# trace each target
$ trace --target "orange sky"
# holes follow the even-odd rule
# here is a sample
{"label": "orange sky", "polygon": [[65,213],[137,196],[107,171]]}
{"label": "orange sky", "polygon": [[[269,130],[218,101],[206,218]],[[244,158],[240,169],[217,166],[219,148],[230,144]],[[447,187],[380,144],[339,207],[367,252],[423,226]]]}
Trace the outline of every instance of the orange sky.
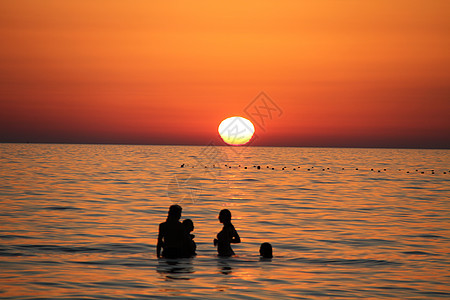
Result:
{"label": "orange sky", "polygon": [[267,123],[264,131],[257,128],[255,145],[300,146],[415,147],[450,147],[450,1],[350,1],[110,1],[26,1],[1,1],[0,11],[0,142],[54,142],[164,144],[221,144],[216,128],[224,118],[234,115],[245,115],[244,109],[261,91],[265,91],[282,110],[283,114]]}

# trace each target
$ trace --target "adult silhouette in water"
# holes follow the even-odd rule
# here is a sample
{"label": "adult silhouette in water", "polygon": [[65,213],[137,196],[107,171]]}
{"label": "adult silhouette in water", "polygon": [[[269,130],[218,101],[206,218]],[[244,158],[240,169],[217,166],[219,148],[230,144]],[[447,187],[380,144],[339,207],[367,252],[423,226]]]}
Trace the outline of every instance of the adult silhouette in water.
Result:
{"label": "adult silhouette in water", "polygon": [[169,258],[179,258],[184,256],[184,249],[185,245],[187,245],[189,237],[183,225],[178,221],[181,217],[182,208],[178,205],[172,205],[169,209],[167,220],[159,225],[159,230],[157,246],[157,258],[161,257],[161,248],[162,250],[162,257]]}
{"label": "adult silhouette in water", "polygon": [[227,209],[222,209],[219,214],[219,222],[223,223],[223,227],[221,231],[217,235],[217,239],[214,239],[214,245],[217,246],[218,255],[228,257],[236,254],[231,247],[231,243],[240,243],[240,238],[231,221],[231,212]]}

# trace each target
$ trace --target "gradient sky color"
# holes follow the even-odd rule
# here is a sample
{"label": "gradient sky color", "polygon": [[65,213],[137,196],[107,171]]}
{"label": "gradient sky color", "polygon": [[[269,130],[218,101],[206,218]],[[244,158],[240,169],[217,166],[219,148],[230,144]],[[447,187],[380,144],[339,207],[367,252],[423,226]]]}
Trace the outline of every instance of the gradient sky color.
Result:
{"label": "gradient sky color", "polygon": [[450,1],[382,1],[335,1],[327,0],[305,1],[107,1],[16,1],[1,1],[0,11],[0,142],[117,143],[144,144],[223,144],[216,129],[224,118],[236,115],[246,116],[243,109],[263,90],[282,110],[283,114],[267,123],[264,131],[257,128],[254,145],[289,146],[398,147],[427,148],[450,148]]}

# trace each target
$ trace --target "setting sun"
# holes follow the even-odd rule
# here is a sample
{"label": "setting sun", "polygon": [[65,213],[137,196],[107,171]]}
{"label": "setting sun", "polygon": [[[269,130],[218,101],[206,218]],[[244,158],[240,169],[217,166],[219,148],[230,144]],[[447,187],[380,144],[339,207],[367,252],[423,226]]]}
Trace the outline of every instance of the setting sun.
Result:
{"label": "setting sun", "polygon": [[229,145],[243,145],[249,142],[253,135],[255,131],[255,129],[251,121],[245,118],[237,116],[233,116],[226,119],[221,122],[218,128],[218,131],[223,141]]}

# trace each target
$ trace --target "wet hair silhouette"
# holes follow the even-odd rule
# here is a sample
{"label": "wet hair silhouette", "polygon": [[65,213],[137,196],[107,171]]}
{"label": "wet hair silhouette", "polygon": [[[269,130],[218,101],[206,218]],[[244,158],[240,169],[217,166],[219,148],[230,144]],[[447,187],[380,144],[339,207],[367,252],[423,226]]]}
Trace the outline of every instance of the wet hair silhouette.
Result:
{"label": "wet hair silhouette", "polygon": [[172,205],[169,207],[168,218],[173,218],[179,220],[181,217],[182,210],[181,206],[177,205]]}
{"label": "wet hair silhouette", "polygon": [[266,242],[265,242],[261,244],[259,252],[260,252],[260,256],[263,258],[271,258],[273,257],[272,248],[271,244]]}
{"label": "wet hair silhouette", "polygon": [[221,223],[230,222],[231,222],[231,213],[228,209],[224,209],[220,211],[219,215],[219,219]]}
{"label": "wet hair silhouette", "polygon": [[218,256],[229,256],[236,255],[231,247],[231,243],[241,243],[240,238],[231,221],[231,212],[227,209],[222,209],[219,214],[219,222],[223,223],[223,227],[221,231],[217,234],[217,238],[214,241],[214,245],[217,246]]}
{"label": "wet hair silhouette", "polygon": [[161,249],[162,251],[162,256],[168,258],[176,258],[183,257],[183,250],[184,246],[187,242],[189,237],[185,230],[183,226],[179,221],[181,214],[182,210],[181,206],[177,205],[172,205],[169,209],[167,220],[159,225],[159,229],[157,245],[157,254],[158,259],[161,255]]}
{"label": "wet hair silhouette", "polygon": [[194,230],[193,220],[189,219],[185,219],[182,223],[187,236],[188,236],[188,240],[186,242],[183,246],[183,256],[186,257],[191,257],[196,255],[196,244],[194,240],[195,236],[195,235],[190,233]]}

